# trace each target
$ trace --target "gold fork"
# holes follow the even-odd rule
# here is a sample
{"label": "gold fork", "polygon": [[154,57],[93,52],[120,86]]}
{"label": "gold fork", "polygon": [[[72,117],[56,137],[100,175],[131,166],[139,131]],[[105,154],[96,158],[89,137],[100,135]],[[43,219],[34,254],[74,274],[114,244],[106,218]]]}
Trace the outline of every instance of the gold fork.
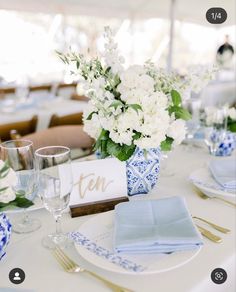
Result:
{"label": "gold fork", "polygon": [[81,273],[83,272],[88,274],[100,280],[101,281],[113,291],[116,292],[133,292],[132,290],[119,286],[109,281],[93,272],[85,269],[80,266],[77,264],[72,260],[58,247],[56,247],[53,251],[53,253],[56,259],[66,272],[75,273]]}
{"label": "gold fork", "polygon": [[203,218],[196,216],[192,216],[193,219],[197,219],[201,221],[206,223],[215,229],[223,233],[230,233],[231,231],[231,230],[220,226],[213,223]]}
{"label": "gold fork", "polygon": [[224,202],[225,203],[229,204],[235,207],[236,207],[236,204],[223,198],[216,196],[208,196],[201,192],[202,191],[197,190],[197,192],[198,196],[202,198],[203,199],[216,199]]}

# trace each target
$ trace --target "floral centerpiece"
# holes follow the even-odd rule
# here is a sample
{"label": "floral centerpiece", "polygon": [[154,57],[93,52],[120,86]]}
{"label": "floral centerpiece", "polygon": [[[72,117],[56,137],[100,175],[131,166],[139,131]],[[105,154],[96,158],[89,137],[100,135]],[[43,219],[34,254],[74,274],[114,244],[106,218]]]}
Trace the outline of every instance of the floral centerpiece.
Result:
{"label": "floral centerpiece", "polygon": [[24,197],[24,192],[22,191],[15,192],[10,186],[16,184],[17,180],[17,178],[16,174],[10,167],[7,161],[5,162],[4,163],[1,159],[0,162],[0,212],[4,211],[4,210],[13,208],[17,207],[21,208],[25,208],[29,207],[33,205],[33,202]]}
{"label": "floral centerpiece", "polygon": [[226,156],[231,155],[232,151],[236,148],[236,134],[235,136],[236,129],[236,109],[233,107],[230,108],[226,105],[221,108],[213,107],[209,107],[205,108],[202,119],[207,131],[210,134],[209,141],[217,147],[214,152],[216,156]]}
{"label": "floral centerpiece", "polygon": [[[122,161],[127,161],[127,165],[130,165],[129,161],[135,154],[141,156],[146,155],[146,161],[148,161],[147,154],[152,149],[159,149],[166,151],[181,143],[185,136],[186,132],[185,121],[192,117],[187,110],[183,108],[181,96],[189,92],[192,85],[199,83],[195,76],[191,79],[189,75],[185,80],[175,73],[167,73],[163,70],[158,69],[150,60],[143,65],[134,65],[124,69],[124,58],[120,56],[111,29],[106,26],[104,35],[105,39],[105,51],[101,59],[95,58],[88,60],[82,55],[71,52],[65,54],[59,53],[59,57],[67,64],[71,66],[71,73],[76,75],[83,80],[84,86],[87,91],[87,95],[90,99],[88,108],[84,113],[84,130],[92,137],[96,140],[94,149],[99,151],[102,158],[112,156],[117,158]],[[143,173],[150,163],[137,163],[136,164]],[[151,155],[152,157],[160,154],[155,150]],[[142,186],[138,192],[142,192],[145,188],[143,183]],[[208,76],[209,71],[205,71],[205,77]],[[130,180],[127,169],[128,185]],[[153,168],[157,173],[159,168]],[[136,171],[136,179],[138,175]],[[159,159],[155,157],[156,161]]]}

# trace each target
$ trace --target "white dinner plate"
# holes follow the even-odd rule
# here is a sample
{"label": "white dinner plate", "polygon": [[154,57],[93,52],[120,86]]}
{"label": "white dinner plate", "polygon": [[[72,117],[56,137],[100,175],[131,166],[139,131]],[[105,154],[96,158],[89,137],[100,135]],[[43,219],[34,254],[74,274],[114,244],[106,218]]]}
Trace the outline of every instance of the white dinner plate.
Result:
{"label": "white dinner plate", "polygon": [[[43,204],[41,200],[37,195],[33,201],[34,205],[33,205],[26,209],[28,211],[34,211],[39,209],[44,208]],[[6,214],[20,213],[21,212],[25,209],[24,208],[14,207],[16,208],[2,211],[3,212]]]}
{"label": "white dinner plate", "polygon": [[212,176],[210,170],[206,167],[204,168],[200,168],[193,172],[190,176],[190,181],[199,189],[205,194],[209,196],[224,196],[229,197],[236,198],[235,190],[229,190],[224,188],[216,182],[214,178]]}
{"label": "white dinner plate", "polygon": [[151,274],[165,272],[179,267],[191,261],[200,252],[201,246],[191,251],[175,252],[171,254],[157,254],[153,253],[149,254],[131,254],[115,253],[113,249],[113,223],[114,211],[110,211],[108,212],[102,213],[91,218],[83,224],[80,227],[77,232],[72,232],[71,235],[75,242],[76,249],[81,256],[89,262],[103,269],[114,272],[124,274]]}

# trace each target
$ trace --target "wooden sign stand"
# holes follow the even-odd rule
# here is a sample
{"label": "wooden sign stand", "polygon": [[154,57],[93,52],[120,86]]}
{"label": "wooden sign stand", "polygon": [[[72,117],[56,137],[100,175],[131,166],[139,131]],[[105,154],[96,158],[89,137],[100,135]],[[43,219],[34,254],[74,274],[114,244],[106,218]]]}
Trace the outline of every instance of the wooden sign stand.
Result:
{"label": "wooden sign stand", "polygon": [[99,213],[111,210],[113,210],[115,206],[116,205],[122,202],[126,202],[129,201],[128,197],[124,196],[125,197],[119,197],[117,198],[104,200],[92,202],[81,204],[70,206],[71,216],[72,218],[80,216],[88,215],[92,214]]}

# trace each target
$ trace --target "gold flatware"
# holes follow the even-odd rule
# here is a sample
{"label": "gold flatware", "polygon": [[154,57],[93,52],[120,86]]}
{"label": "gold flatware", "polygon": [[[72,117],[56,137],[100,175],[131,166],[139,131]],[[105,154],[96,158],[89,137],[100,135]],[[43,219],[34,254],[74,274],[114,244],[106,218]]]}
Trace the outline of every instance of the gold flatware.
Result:
{"label": "gold flatware", "polygon": [[222,242],[222,238],[214,234],[208,230],[200,226],[196,225],[199,230],[203,236],[204,236],[212,241],[216,243],[220,243]]}
{"label": "gold flatware", "polygon": [[133,292],[132,290],[122,287],[111,282],[93,272],[85,269],[80,266],[77,264],[72,260],[58,247],[55,247],[57,248],[53,250],[53,253],[56,259],[66,272],[73,273],[81,273],[83,272],[88,274],[92,276],[101,281],[113,291],[116,292]]}
{"label": "gold flatware", "polygon": [[192,216],[192,218],[197,219],[201,221],[206,223],[215,229],[223,233],[230,233],[231,231],[231,230],[220,226],[213,223],[203,218],[196,216]]}
{"label": "gold flatware", "polygon": [[198,196],[202,198],[203,199],[216,199],[224,202],[225,203],[229,204],[235,207],[236,207],[236,204],[223,198],[216,196],[208,196],[203,193],[199,190],[197,190],[197,192]]}

